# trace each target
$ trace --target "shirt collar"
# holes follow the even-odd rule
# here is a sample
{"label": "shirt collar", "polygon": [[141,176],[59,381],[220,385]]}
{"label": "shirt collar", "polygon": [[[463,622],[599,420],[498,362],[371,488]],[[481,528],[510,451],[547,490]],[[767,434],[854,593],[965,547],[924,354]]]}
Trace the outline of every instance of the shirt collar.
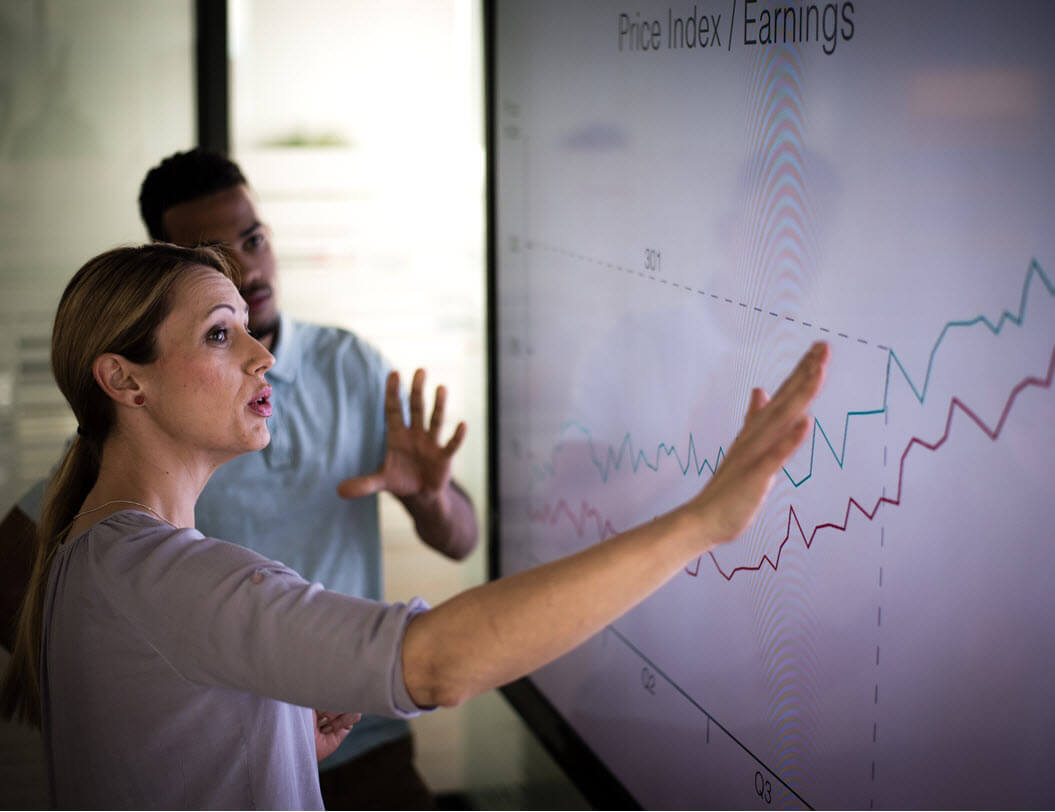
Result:
{"label": "shirt collar", "polygon": [[295,379],[298,368],[299,342],[299,332],[297,323],[280,312],[279,317],[279,326],[276,343],[272,348],[272,353],[276,359],[274,366],[266,373],[269,378],[291,383]]}

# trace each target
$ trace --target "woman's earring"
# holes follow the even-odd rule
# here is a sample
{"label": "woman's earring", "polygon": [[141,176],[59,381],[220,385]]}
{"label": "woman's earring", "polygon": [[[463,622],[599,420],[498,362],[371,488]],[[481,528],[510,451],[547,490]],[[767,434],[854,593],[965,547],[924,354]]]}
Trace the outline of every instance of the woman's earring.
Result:
{"label": "woman's earring", "polygon": [[144,405],[146,400],[145,395],[141,394],[135,395],[134,401],[135,405],[140,406]]}

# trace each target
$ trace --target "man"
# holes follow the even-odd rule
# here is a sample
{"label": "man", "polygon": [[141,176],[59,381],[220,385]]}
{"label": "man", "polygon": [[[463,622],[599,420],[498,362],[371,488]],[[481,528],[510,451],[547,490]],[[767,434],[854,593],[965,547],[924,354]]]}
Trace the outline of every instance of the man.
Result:
{"label": "man", "polygon": [[[382,598],[377,491],[391,491],[410,513],[423,542],[453,559],[465,558],[476,546],[477,527],[472,505],[463,490],[451,479],[450,462],[466,431],[460,424],[447,444],[439,444],[446,391],[438,388],[431,420],[425,425],[423,371],[416,372],[410,392],[410,426],[404,425],[403,416],[384,414],[384,395],[390,367],[374,349],[350,332],[296,322],[278,312],[275,262],[267,227],[259,220],[250,188],[238,165],[220,155],[197,149],[170,156],[147,174],[140,191],[140,212],[152,239],[187,245],[222,243],[242,270],[241,293],[249,306],[249,329],[275,355],[276,363],[268,374],[276,410],[269,422],[272,440],[264,451],[235,459],[216,472],[197,503],[196,524],[204,534],[242,543],[337,591],[373,599]],[[420,807],[430,805],[429,793],[413,768],[409,729],[404,722],[365,716],[337,751],[320,766],[323,795],[327,807]],[[32,529],[42,487],[36,488],[4,520],[5,549],[21,550],[6,537],[22,537]]]}

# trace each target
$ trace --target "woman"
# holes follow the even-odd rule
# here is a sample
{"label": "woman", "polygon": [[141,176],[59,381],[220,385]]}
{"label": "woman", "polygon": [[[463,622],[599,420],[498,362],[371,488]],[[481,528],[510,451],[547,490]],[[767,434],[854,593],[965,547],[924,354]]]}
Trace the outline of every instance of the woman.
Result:
{"label": "woman", "polygon": [[[827,345],[815,344],[771,401],[755,389],[744,428],[704,490],[687,505],[566,559],[469,590],[429,611],[420,601],[390,606],[331,593],[246,549],[193,531],[195,499],[213,471],[231,457],[267,445],[270,390],[264,377],[274,358],[246,329],[247,311],[225,259],[215,251],[155,244],[111,251],[82,266],[62,295],[53,331],[52,364],[56,379],[79,421],[78,434],[51,485],[42,514],[37,560],[3,694],[4,713],[42,722],[54,801],[58,806],[288,808],[321,806],[314,758],[336,743],[355,717],[347,713],[313,719],[311,707],[407,716],[437,705],[452,705],[532,671],[583,641],[657,589],[691,559],[744,531],[783,462],[809,431],[806,409],[820,387],[828,357]],[[398,381],[389,382],[386,409],[399,415]]]}

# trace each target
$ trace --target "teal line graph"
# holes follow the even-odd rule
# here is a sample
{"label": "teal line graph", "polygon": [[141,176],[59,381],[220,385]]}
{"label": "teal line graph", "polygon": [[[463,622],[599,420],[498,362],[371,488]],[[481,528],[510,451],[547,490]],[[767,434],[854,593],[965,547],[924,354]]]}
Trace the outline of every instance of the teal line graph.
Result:
{"label": "teal line graph", "polygon": [[[938,350],[948,333],[955,328],[968,328],[982,324],[995,336],[999,336],[1008,322],[1022,327],[1034,279],[1039,279],[1051,296],[1055,296],[1055,285],[1037,260],[1033,259],[1029,264],[1023,284],[1017,313],[1005,310],[995,322],[983,314],[967,319],[950,321],[945,324],[930,352],[922,386],[917,386],[893,348],[888,351],[882,407],[847,412],[843,428],[841,448],[838,452],[820,421],[814,418],[808,472],[798,480],[785,466],[782,471],[796,489],[813,477],[818,434],[840,468],[844,467],[850,418],[882,415],[887,411],[893,368],[897,368],[920,404],[925,402]],[[657,472],[663,457],[675,459],[684,477],[694,468],[698,477],[707,469],[712,473],[725,455],[724,447],[719,446],[713,462],[707,457],[699,459],[694,436],[690,430],[684,460],[675,445],[661,442],[657,446],[653,462],[642,449],[634,450],[631,433],[627,432],[617,448],[609,444],[603,459],[599,455],[590,430],[579,421],[571,420],[561,425],[560,434],[573,430],[585,437],[593,465],[598,469],[602,482],[606,483],[613,470],[621,469],[625,459],[629,459],[632,472],[636,474],[642,466]],[[554,473],[555,459],[566,444],[562,441],[552,448],[548,460],[537,466],[531,484],[531,490]]]}

